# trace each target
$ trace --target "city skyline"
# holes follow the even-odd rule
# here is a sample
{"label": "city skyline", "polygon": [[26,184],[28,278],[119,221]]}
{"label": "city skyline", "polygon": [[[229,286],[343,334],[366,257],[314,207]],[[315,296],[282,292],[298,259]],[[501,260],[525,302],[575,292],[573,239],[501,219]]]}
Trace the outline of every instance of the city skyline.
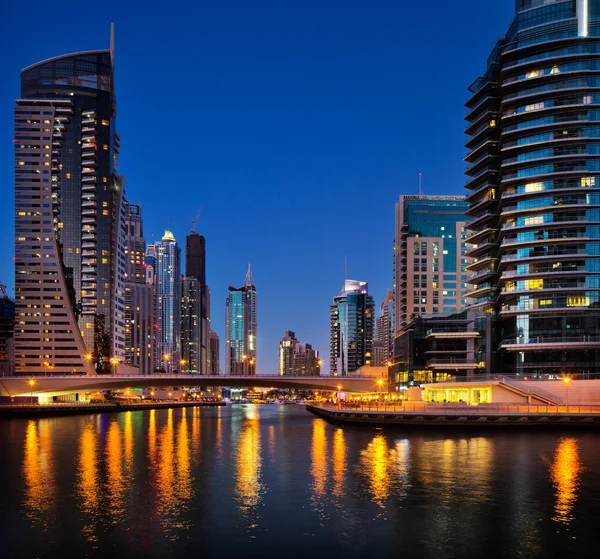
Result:
{"label": "city skyline", "polygon": [[[347,128],[348,111],[373,105],[368,96],[373,94],[358,85],[352,68],[353,31],[359,24],[358,14],[349,6],[348,20],[339,25],[344,51],[329,45],[325,27],[314,30],[319,45],[339,69],[338,77],[353,85],[343,111],[328,110],[340,92],[340,84],[326,78],[319,63],[308,73],[310,83],[323,90],[324,104],[317,104],[317,114],[328,143],[334,138],[340,143],[322,154],[323,141],[318,139],[306,155],[310,164],[305,173],[289,157],[297,147],[276,123],[283,115],[297,131],[304,150],[308,131],[301,121],[315,108],[311,97],[290,89],[293,72],[283,72],[281,88],[272,93],[279,101],[271,103],[271,112],[265,112],[254,91],[250,101],[236,92],[223,100],[243,116],[243,126],[232,146],[228,144],[227,160],[239,162],[239,173],[224,172],[223,144],[201,159],[201,178],[190,196],[178,177],[152,179],[142,167],[148,153],[141,139],[149,136],[136,114],[136,104],[156,112],[151,127],[162,134],[176,131],[166,124],[172,107],[159,108],[152,92],[141,92],[131,68],[147,69],[146,52],[151,55],[154,49],[146,44],[149,25],[134,29],[132,15],[109,5],[110,18],[116,21],[116,80],[119,99],[119,129],[124,150],[119,169],[127,178],[128,198],[142,205],[147,243],[158,240],[169,221],[176,238],[182,239],[189,230],[189,221],[204,203],[197,230],[208,239],[208,281],[215,301],[221,301],[240,264],[250,259],[261,289],[261,334],[258,351],[261,356],[261,372],[275,372],[277,364],[276,342],[285,328],[306,332],[312,343],[323,350],[324,374],[328,368],[328,310],[331,294],[339,289],[346,252],[351,276],[367,279],[378,305],[392,282],[389,267],[393,233],[393,204],[399,193],[417,194],[419,171],[423,172],[424,193],[463,194],[463,104],[468,83],[482,71],[481,57],[471,53],[464,42],[459,48],[470,62],[455,70],[444,111],[455,116],[435,124],[451,132],[454,153],[430,159],[424,133],[411,148],[389,126],[373,125],[383,113],[370,107],[368,117]],[[377,99],[382,99],[394,124],[405,116],[405,104],[429,103],[428,98],[408,94],[399,81],[385,72],[391,65],[406,72],[414,70],[400,43],[393,42],[397,30],[387,26],[381,13],[367,21],[371,38],[377,23],[390,50],[387,55],[376,43],[365,56],[376,65]],[[2,63],[7,77],[5,110],[18,95],[17,81],[20,70],[38,61],[76,51],[106,47],[109,19],[104,26],[93,25],[83,33],[64,34],[50,45],[26,33],[26,47]],[[258,183],[272,200],[263,211],[252,201],[251,209],[259,212],[261,227],[250,232],[250,243],[231,249],[226,258],[221,255],[243,228],[236,226],[230,230],[222,225],[230,194],[221,197],[220,192],[238,192]],[[342,244],[327,216],[333,206],[343,211],[352,206],[338,197],[340,189],[359,194],[367,185],[374,195],[364,199],[366,217],[359,226],[343,229]],[[275,155],[275,163],[253,164],[240,151],[257,118],[268,125],[260,137],[260,149]],[[484,27],[477,31],[482,50],[489,49],[512,15],[512,2],[506,2],[505,13],[493,30],[485,9],[473,15]],[[215,133],[214,123],[223,119],[223,108],[212,89],[203,93],[202,121],[207,123],[203,147]],[[299,281],[311,286],[310,293],[289,304],[289,318],[283,323],[275,312],[289,284]],[[290,245],[309,243],[311,250],[292,265],[278,265],[280,252]],[[10,243],[0,251],[0,277],[12,293],[12,248]],[[292,186],[306,192],[306,201],[296,198],[292,204],[279,196],[276,189],[289,174]],[[247,57],[236,49],[223,51],[230,80],[247,78],[248,74],[237,67],[236,56]],[[447,17],[464,26],[455,13],[445,7],[430,22],[442,40],[450,34],[441,27]],[[267,28],[272,42],[283,42],[297,68],[305,54],[312,60],[310,52],[298,52],[280,36]],[[12,206],[3,210],[4,235],[12,238]],[[223,338],[225,330],[221,311],[214,311],[212,328]],[[265,51],[252,40],[259,31],[246,31],[243,38],[258,55]],[[231,33],[248,14],[243,10],[223,27]],[[1,162],[6,183],[12,182],[12,162],[5,157]],[[293,16],[309,17],[310,6],[298,14],[277,12],[290,27]],[[220,75],[209,57],[218,55],[211,51],[203,60],[208,61],[203,73]],[[160,63],[169,73],[168,45],[162,45]],[[315,270],[319,270],[322,285],[308,284]],[[344,133],[362,130],[351,143],[343,139]],[[272,151],[270,141],[282,142],[285,149]],[[288,239],[277,239],[274,230],[288,231]],[[382,140],[374,143],[369,139],[376,132],[384,132]],[[166,161],[157,155],[155,166],[166,169]],[[226,17],[217,8],[210,16],[215,20]],[[420,9],[410,6],[406,15],[418,16]],[[266,86],[270,78],[262,72],[258,83]],[[395,16],[398,8],[384,5],[382,9]],[[337,260],[331,256],[333,243],[340,249]],[[290,114],[290,107],[298,107],[300,120]],[[435,52],[429,51],[422,60],[435,60]],[[477,6],[476,2],[464,2],[465,11]],[[207,159],[216,156],[215,166],[207,166]],[[324,156],[340,163],[330,167]],[[364,160],[364,164],[348,165],[350,160]],[[408,29],[404,42],[415,38]],[[136,41],[145,46],[143,51],[137,51]],[[165,188],[172,194],[164,198]]]}

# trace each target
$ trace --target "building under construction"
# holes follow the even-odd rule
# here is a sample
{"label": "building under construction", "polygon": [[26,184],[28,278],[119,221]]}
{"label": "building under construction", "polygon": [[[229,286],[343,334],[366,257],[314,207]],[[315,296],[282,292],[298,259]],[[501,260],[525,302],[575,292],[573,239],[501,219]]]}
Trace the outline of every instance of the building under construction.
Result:
{"label": "building under construction", "polygon": [[5,286],[0,283],[0,376],[6,376],[13,375],[14,371],[14,347],[13,343],[14,335],[15,303],[8,297]]}

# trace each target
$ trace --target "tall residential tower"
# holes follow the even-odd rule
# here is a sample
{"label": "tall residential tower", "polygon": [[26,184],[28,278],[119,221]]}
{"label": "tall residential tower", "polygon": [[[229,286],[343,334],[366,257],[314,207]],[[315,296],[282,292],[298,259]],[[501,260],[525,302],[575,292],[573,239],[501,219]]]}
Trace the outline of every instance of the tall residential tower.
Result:
{"label": "tall residential tower", "polygon": [[330,374],[344,376],[353,372],[363,366],[372,364],[372,346],[374,334],[374,298],[368,294],[368,283],[354,280],[345,280],[344,288],[334,299],[330,309]]}
{"label": "tall residential tower", "polygon": [[119,270],[125,262],[119,244],[124,215],[123,181],[116,171],[120,140],[115,128],[116,102],[114,87],[114,60],[111,36],[111,49],[83,52],[56,57],[29,66],[21,71],[21,97],[15,102],[15,146],[16,311],[15,348],[16,374],[40,374],[48,362],[55,373],[79,373],[110,372],[110,358],[124,357],[124,291]]}
{"label": "tall residential tower", "polygon": [[495,370],[521,375],[600,373],[600,92],[600,0],[517,0],[514,18],[505,37],[498,41],[488,58],[487,70],[469,87],[467,141],[469,224],[469,281],[474,287],[469,294],[471,308],[482,310],[496,318],[495,352],[499,358]]}

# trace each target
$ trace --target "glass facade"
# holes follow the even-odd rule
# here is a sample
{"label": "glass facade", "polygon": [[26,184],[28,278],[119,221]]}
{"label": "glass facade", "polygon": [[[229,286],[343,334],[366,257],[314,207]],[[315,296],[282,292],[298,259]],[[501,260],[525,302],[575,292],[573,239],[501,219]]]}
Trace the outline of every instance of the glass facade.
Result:
{"label": "glass facade", "polygon": [[330,308],[330,374],[344,376],[353,372],[363,366],[372,364],[372,347],[374,336],[374,298],[368,294],[368,283],[346,279],[343,291],[333,299],[333,303]]}
{"label": "glass facade", "polygon": [[596,88],[600,87],[600,0],[546,1],[517,1],[517,12],[505,38],[499,41],[489,58],[486,74],[472,85],[467,128],[469,209],[469,282],[473,284],[471,306],[492,314],[496,320],[498,367],[502,372],[531,376],[600,373],[600,98]]}

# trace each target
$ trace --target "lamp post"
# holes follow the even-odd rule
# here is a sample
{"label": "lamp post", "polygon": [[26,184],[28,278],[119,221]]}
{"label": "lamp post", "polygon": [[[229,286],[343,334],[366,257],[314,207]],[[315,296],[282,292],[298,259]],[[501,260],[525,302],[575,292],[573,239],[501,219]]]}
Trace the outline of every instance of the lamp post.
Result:
{"label": "lamp post", "polygon": [[341,409],[341,399],[340,394],[342,389],[342,385],[337,385],[338,397],[338,405]]}
{"label": "lamp post", "polygon": [[31,406],[33,403],[33,386],[35,385],[35,381],[34,379],[30,379],[28,382],[30,386],[31,390]]}
{"label": "lamp post", "polygon": [[571,378],[567,376],[568,377],[564,377],[563,380],[565,382],[566,386],[566,410],[568,414],[568,404],[569,388],[569,384],[571,380]]}
{"label": "lamp post", "polygon": [[44,361],[43,363],[44,371],[44,375],[47,376],[47,369],[49,365],[48,361]]}
{"label": "lamp post", "polygon": [[383,379],[381,378],[377,380],[377,385],[378,383],[380,393],[379,393],[381,398],[383,382]]}
{"label": "lamp post", "polygon": [[250,359],[249,364],[249,373],[250,375],[254,375],[254,371],[255,359]]}
{"label": "lamp post", "polygon": [[113,367],[113,376],[117,375],[116,374],[116,367],[118,363],[118,359],[114,357],[110,359],[110,363]]}
{"label": "lamp post", "polygon": [[181,359],[180,361],[181,369],[180,371],[183,375],[183,371],[184,365],[188,362],[185,359]]}

